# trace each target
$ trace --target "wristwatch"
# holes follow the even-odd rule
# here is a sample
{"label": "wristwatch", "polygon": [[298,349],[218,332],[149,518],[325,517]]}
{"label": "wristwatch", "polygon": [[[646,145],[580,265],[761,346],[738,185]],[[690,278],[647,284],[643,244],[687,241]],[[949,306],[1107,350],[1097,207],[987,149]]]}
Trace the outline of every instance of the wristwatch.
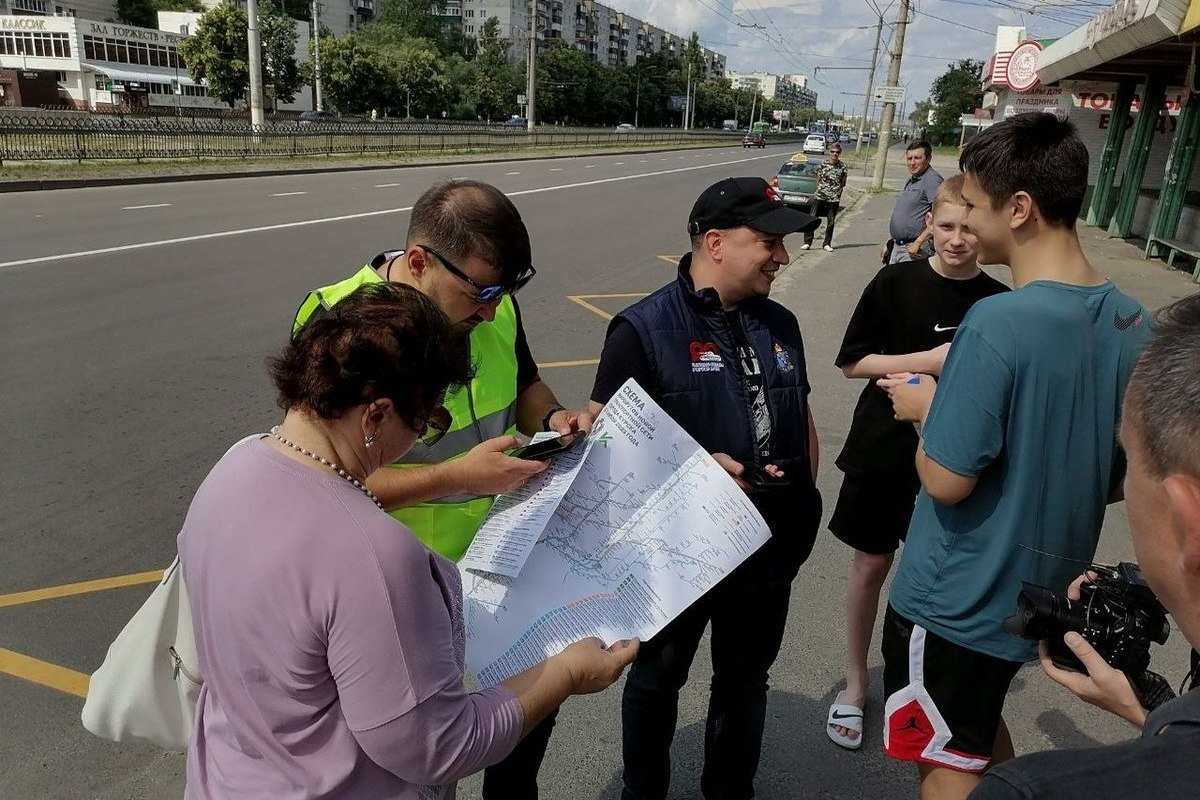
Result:
{"label": "wristwatch", "polygon": [[543,431],[550,431],[550,421],[553,415],[559,411],[567,410],[563,406],[554,403],[550,408],[543,419],[542,424]]}

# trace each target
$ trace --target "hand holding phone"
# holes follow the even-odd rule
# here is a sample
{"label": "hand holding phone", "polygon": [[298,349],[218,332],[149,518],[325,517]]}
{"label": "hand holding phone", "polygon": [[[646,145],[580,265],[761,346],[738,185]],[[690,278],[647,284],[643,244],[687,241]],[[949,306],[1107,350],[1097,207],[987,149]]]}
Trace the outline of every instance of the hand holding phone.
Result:
{"label": "hand holding phone", "polygon": [[760,467],[750,464],[743,464],[744,470],[741,476],[742,481],[754,489],[769,490],[785,488],[790,486],[790,480],[785,477],[775,475]]}
{"label": "hand holding phone", "polygon": [[549,459],[566,452],[581,443],[586,437],[586,433],[581,431],[566,434],[528,445],[511,452],[512,457],[528,460],[535,460],[540,461]]}

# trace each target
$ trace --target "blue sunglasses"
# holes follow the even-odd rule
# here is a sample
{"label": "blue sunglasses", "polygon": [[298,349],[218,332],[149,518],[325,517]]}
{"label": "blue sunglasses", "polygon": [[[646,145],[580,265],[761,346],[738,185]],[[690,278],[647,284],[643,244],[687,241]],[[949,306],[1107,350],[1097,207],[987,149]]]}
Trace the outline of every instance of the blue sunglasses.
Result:
{"label": "blue sunglasses", "polygon": [[537,272],[531,264],[523,270],[511,284],[501,284],[489,286],[483,286],[470,277],[449,260],[426,245],[418,245],[421,249],[438,260],[447,270],[460,279],[464,281],[476,290],[474,301],[481,304],[487,304],[498,301],[506,294],[513,294],[527,284]]}

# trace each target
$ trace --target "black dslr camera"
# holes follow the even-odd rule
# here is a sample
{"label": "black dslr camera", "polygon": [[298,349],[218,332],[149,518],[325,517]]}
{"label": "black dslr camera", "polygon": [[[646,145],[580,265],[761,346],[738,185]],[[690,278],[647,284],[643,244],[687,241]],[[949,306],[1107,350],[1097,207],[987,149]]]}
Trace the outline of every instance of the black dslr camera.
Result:
{"label": "black dslr camera", "polygon": [[1164,644],[1171,632],[1165,609],[1153,594],[1136,564],[1123,562],[1114,567],[1093,564],[1088,569],[1097,576],[1094,581],[1082,583],[1079,601],[1074,601],[1047,588],[1026,582],[1018,597],[1017,613],[1003,622],[1006,632],[1031,640],[1044,640],[1053,663],[1063,669],[1085,672],[1083,665],[1064,643],[1063,636],[1071,630],[1080,633],[1112,667],[1125,672],[1144,707],[1150,710],[1175,696],[1164,678],[1148,670],[1150,642]]}

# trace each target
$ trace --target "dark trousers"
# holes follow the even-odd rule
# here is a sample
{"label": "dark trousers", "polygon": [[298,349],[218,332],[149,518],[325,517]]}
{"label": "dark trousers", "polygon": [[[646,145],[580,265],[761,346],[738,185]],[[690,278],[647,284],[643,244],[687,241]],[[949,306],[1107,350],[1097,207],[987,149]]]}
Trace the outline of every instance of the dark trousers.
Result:
{"label": "dark trousers", "polygon": [[537,776],[544,758],[558,712],[556,708],[530,732],[503,761],[485,769],[483,782],[482,795],[485,800],[538,800]]}
{"label": "dark trousers", "polygon": [[[823,245],[831,245],[836,218],[840,208],[840,202],[818,200],[814,212],[814,216],[826,218],[826,224]],[[815,237],[815,229],[804,234],[805,243],[811,245]]]}
{"label": "dark trousers", "polygon": [[659,800],[667,796],[671,771],[669,751],[677,723],[678,693],[687,680],[689,669],[706,626],[710,623],[713,672],[705,733],[705,757],[700,789],[707,800],[743,800],[754,796],[753,781],[758,766],[765,719],[768,672],[779,651],[786,623],[792,581],[812,545],[810,541],[801,551],[774,537],[732,573],[649,641],[642,643],[637,659],[630,669],[623,694],[623,800]]}

